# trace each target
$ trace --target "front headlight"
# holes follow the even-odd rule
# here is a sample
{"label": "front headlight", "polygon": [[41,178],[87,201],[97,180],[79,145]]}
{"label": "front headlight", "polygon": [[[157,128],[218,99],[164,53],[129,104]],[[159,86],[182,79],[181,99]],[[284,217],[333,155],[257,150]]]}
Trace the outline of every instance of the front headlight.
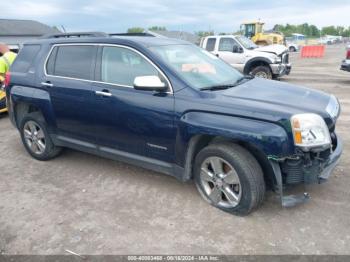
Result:
{"label": "front headlight", "polygon": [[299,147],[301,147],[307,150],[307,149],[315,147],[330,147],[331,143],[331,140],[328,128],[323,118],[319,115],[310,113],[302,114],[293,115],[291,119],[291,123],[293,134],[294,140],[294,144]]}
{"label": "front headlight", "polygon": [[281,63],[282,62],[282,58],[278,56],[274,56],[272,60],[274,64],[275,63]]}

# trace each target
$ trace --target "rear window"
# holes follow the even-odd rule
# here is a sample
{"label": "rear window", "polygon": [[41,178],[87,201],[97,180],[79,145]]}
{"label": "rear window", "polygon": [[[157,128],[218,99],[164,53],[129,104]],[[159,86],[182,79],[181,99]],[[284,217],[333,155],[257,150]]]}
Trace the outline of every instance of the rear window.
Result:
{"label": "rear window", "polygon": [[78,45],[72,46],[61,46],[55,47],[51,53],[46,66],[47,74],[52,75],[66,77],[81,79],[92,80],[93,78],[93,68],[95,53],[96,48],[94,46]]}
{"label": "rear window", "polygon": [[214,51],[216,42],[216,39],[214,38],[210,38],[207,40],[206,49],[206,50],[212,52],[210,51]]}
{"label": "rear window", "polygon": [[33,62],[41,47],[40,45],[24,45],[13,64],[11,67],[11,71],[16,72],[24,73],[28,72],[29,69]]}

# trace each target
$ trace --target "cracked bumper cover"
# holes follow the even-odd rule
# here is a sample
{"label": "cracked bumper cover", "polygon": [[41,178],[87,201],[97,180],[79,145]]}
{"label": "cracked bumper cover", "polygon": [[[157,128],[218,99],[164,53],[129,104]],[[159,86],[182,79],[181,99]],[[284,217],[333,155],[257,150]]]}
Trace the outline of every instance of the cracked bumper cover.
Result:
{"label": "cracked bumper cover", "polygon": [[[309,195],[306,193],[299,195],[284,195],[283,190],[284,192],[284,187],[282,173],[281,168],[279,162],[274,160],[269,160],[274,173],[276,179],[277,185],[277,189],[281,203],[282,207],[291,207],[301,203],[305,202],[309,199]],[[322,164],[320,172],[316,174],[318,178],[318,183],[322,183],[328,180],[340,160],[341,155],[343,151],[343,143],[340,137],[337,137],[337,146],[324,163]]]}
{"label": "cracked bumper cover", "polygon": [[291,70],[292,66],[289,62],[288,64],[272,64],[270,65],[273,75],[279,76],[280,77],[284,75],[289,75]]}
{"label": "cracked bumper cover", "polygon": [[325,163],[323,167],[323,170],[319,176],[321,182],[328,179],[339,162],[343,149],[343,143],[340,137],[337,137],[337,146],[336,148]]}

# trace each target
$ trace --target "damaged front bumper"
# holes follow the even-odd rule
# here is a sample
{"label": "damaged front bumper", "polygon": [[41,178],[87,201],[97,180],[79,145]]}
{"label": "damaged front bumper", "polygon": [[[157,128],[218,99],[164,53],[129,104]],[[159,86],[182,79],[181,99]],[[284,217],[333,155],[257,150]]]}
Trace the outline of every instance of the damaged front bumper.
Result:
{"label": "damaged front bumper", "polygon": [[338,136],[336,139],[336,144],[331,152],[325,160],[319,157],[312,157],[308,156],[297,160],[293,160],[288,163],[289,160],[279,160],[273,159],[269,160],[275,176],[276,182],[276,191],[278,192],[282,207],[290,207],[306,201],[309,199],[309,194],[305,192],[299,195],[285,195],[283,191],[285,187],[298,184],[309,184],[322,183],[328,180],[330,176],[339,162],[343,149],[343,142]]}
{"label": "damaged front bumper", "polygon": [[277,77],[281,77],[285,75],[289,75],[291,71],[292,65],[290,63],[286,64],[285,64],[279,63],[281,64],[272,64],[270,65],[271,67],[272,74]]}

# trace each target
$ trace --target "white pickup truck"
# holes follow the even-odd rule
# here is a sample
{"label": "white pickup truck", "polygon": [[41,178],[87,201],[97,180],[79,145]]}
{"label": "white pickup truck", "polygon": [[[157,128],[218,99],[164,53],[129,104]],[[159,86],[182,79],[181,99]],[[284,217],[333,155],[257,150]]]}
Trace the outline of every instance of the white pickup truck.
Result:
{"label": "white pickup truck", "polygon": [[202,39],[200,46],[210,52],[219,57],[244,74],[250,74],[259,77],[270,79],[274,79],[290,73],[291,69],[291,65],[289,62],[289,49],[282,45],[273,45],[260,47],[255,44],[249,39],[244,36],[226,35],[221,35],[219,36],[209,36]]}

